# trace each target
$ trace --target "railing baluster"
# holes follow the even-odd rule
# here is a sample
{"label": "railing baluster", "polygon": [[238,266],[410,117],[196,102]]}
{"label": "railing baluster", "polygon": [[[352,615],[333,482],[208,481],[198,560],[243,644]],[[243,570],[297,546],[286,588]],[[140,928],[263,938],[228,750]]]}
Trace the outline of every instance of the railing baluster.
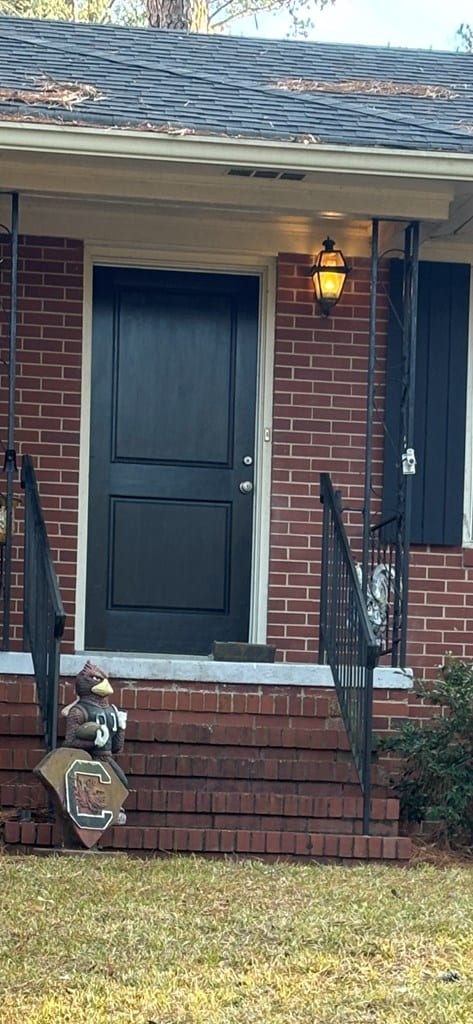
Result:
{"label": "railing baluster", "polygon": [[23,610],[25,643],[31,652],[46,743],[48,752],[56,747],[57,739],[58,694],[60,647],[60,640],[64,630],[65,616],[49,546],[33,465],[30,457],[26,454],[22,460],[21,484],[25,492],[24,588]]}
{"label": "railing baluster", "polygon": [[339,503],[328,474],[321,474],[321,499],[324,509],[320,631],[321,653],[318,660],[325,658],[330,665],[345,726],[351,747],[363,794],[363,830],[369,834],[370,821],[372,721],[373,670],[380,652],[370,621],[344,527]]}

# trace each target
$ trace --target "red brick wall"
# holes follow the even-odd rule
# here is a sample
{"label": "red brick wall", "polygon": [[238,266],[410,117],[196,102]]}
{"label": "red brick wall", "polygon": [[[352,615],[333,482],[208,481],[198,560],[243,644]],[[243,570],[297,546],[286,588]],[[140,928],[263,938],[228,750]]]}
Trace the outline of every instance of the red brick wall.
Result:
{"label": "red brick wall", "polygon": [[[31,454],[34,460],[54,560],[58,571],[60,587],[67,614],[65,649],[72,649],[74,621],[77,531],[83,283],[83,247],[81,241],[43,237],[21,238],[19,248],[17,412],[16,427],[16,452]],[[0,251],[5,260],[0,266],[0,350],[1,354],[0,413],[1,442],[6,445],[10,284],[9,247],[4,244]],[[22,523],[19,511],[15,540],[15,559],[12,583],[12,647],[22,649],[21,593]]]}
{"label": "red brick wall", "polygon": [[[268,641],[276,644],[279,657],[292,661],[314,661],[317,648],[321,510],[319,499],[319,474],[327,470],[349,503],[362,507],[363,488],[370,268],[368,259],[354,259],[343,299],[331,318],[323,319],[316,313],[310,276],[311,255],[282,254],[279,261],[275,364],[273,481]],[[82,326],[82,242],[73,240],[37,237],[20,239],[19,283],[17,445],[20,454],[27,451],[34,457],[50,539],[67,613],[65,651],[73,648],[77,528]],[[460,656],[473,656],[473,568],[465,565],[465,553],[457,549],[415,550],[412,561],[409,662],[417,673],[437,665],[448,648]],[[379,305],[374,462],[375,495],[381,493],[385,349],[387,306],[382,269]],[[0,438],[6,446],[9,285],[9,248],[3,244],[4,263],[0,265]],[[21,512],[16,533],[12,618],[14,647],[22,647],[21,608]],[[361,515],[352,513],[349,520],[350,540],[356,549],[361,538]]]}
{"label": "red brick wall", "polygon": [[[341,489],[345,501],[359,508],[363,505],[367,364],[369,335],[370,261],[358,258],[351,261],[352,269],[340,304],[329,319],[320,317],[315,307],[312,282],[308,272],[312,263],[310,255],[282,254],[279,259],[275,361],[271,559],[268,636],[276,644],[284,659],[303,662],[315,659],[318,643],[318,610],[320,567],[320,540],[322,513],[319,498],[320,472],[330,472],[335,486]],[[384,399],[385,344],[387,323],[387,300],[381,288],[378,309],[378,356],[376,372],[376,400],[379,413],[374,425],[374,483],[377,495],[381,493],[383,445],[382,414]],[[350,538],[355,549],[359,546],[361,535],[361,514],[350,515]],[[383,270],[379,279],[386,280]]]}
{"label": "red brick wall", "polygon": [[473,568],[471,559],[472,551],[467,549],[434,547],[429,549],[416,548],[412,550],[410,578],[409,625],[408,657],[410,665],[419,673],[433,675],[436,667],[443,662],[445,653],[449,651],[456,656],[468,659],[473,658]]}
{"label": "red brick wall", "polygon": [[[370,266],[367,259],[354,258],[343,298],[331,317],[323,320],[316,312],[310,275],[311,255],[281,254],[279,261],[275,362],[273,483],[268,641],[276,644],[282,659],[305,662],[314,659],[317,651],[321,513],[319,501],[319,473],[328,471],[346,503],[360,507],[363,501],[366,388],[368,347]],[[473,573],[471,551],[433,548],[412,551],[408,662],[417,674],[432,673],[448,649],[461,657],[473,657]],[[386,294],[387,269],[380,271],[374,436],[373,512],[379,507],[382,484],[384,381],[388,306]],[[353,550],[358,550],[361,536],[361,516],[352,513],[348,518],[348,531]]]}

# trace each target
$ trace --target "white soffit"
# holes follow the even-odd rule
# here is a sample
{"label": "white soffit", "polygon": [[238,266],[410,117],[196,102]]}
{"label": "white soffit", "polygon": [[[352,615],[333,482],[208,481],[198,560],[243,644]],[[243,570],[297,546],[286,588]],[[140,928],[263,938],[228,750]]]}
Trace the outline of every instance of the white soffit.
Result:
{"label": "white soffit", "polygon": [[0,189],[124,200],[131,202],[152,200],[171,203],[183,202],[195,205],[211,205],[213,209],[238,209],[318,215],[328,210],[355,217],[391,217],[399,219],[443,220],[448,217],[449,207],[455,193],[453,182],[418,179],[390,174],[387,167],[382,175],[361,175],[347,167],[331,173],[316,167],[305,167],[302,172],[295,166],[287,170],[281,165],[272,170],[270,178],[262,165],[246,165],[242,168],[249,174],[229,174],[239,168],[233,164],[215,165],[151,160],[142,155],[138,158],[83,154],[32,152],[22,150],[15,155],[4,152],[0,165]]}

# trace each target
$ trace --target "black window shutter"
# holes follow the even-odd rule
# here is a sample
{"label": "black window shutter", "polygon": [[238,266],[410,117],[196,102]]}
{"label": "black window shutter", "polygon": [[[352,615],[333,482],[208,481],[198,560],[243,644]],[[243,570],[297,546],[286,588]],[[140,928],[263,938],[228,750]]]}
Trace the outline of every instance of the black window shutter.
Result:
{"label": "black window shutter", "polygon": [[[413,484],[412,543],[456,546],[462,543],[464,488],[470,270],[470,265],[430,262],[419,262],[418,326],[416,365],[415,432],[417,471]],[[400,435],[402,328],[402,261],[392,261],[390,275],[390,309],[388,333],[383,500],[383,517],[396,512],[399,468],[402,446]]]}

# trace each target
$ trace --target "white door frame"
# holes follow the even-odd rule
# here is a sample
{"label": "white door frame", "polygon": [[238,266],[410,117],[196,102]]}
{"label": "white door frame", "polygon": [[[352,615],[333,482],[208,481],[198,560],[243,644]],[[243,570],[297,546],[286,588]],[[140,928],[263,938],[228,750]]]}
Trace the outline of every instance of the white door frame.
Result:
{"label": "white door frame", "polygon": [[214,272],[258,276],[260,283],[255,451],[255,491],[254,496],[249,641],[257,643],[266,643],[270,529],[272,423],[275,310],[276,306],[276,258],[230,254],[182,253],[152,250],[133,246],[120,247],[86,242],[84,249],[84,312],[81,403],[79,490],[75,634],[75,651],[85,651],[85,619],[90,436],[93,268],[100,265],[135,268]]}

